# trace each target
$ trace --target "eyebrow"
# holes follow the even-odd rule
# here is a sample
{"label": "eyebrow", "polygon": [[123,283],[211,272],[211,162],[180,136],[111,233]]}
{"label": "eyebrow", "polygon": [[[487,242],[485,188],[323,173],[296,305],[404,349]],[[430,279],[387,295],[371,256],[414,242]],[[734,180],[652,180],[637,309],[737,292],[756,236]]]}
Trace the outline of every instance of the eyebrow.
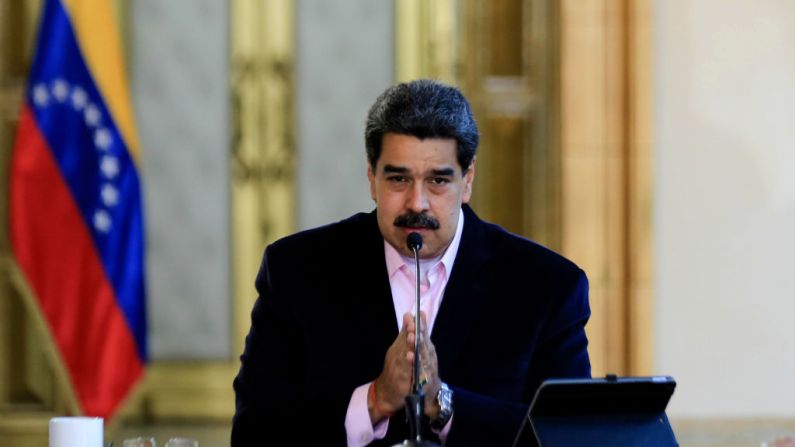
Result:
{"label": "eyebrow", "polygon": [[404,174],[409,173],[409,169],[405,167],[397,166],[388,164],[384,166],[383,171],[386,173],[397,173]]}
{"label": "eyebrow", "polygon": [[[411,171],[406,167],[386,164],[383,169],[384,173],[390,173],[407,174]],[[434,169],[431,170],[431,174],[435,176],[452,176],[455,172],[453,168],[447,167],[448,168]]]}
{"label": "eyebrow", "polygon": [[454,170],[451,168],[444,168],[442,169],[434,169],[431,171],[433,175],[438,176],[451,176],[454,174]]}

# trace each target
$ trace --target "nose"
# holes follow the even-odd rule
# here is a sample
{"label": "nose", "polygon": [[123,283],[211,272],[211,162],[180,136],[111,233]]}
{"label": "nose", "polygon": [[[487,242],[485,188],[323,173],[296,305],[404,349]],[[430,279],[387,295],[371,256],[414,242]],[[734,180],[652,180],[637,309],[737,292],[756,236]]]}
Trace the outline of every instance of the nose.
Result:
{"label": "nose", "polygon": [[421,213],[427,211],[428,209],[427,190],[426,192],[424,182],[414,182],[408,193],[406,200],[406,206],[408,210],[414,213]]}

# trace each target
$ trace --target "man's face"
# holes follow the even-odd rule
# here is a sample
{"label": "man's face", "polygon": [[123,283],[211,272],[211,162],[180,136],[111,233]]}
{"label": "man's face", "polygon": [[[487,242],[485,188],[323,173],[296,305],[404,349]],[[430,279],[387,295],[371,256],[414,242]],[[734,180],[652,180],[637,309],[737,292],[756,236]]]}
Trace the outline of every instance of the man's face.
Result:
{"label": "man's face", "polygon": [[457,143],[455,139],[426,138],[422,140],[410,135],[388,133],[383,136],[382,151],[374,171],[368,162],[368,173],[371,195],[377,206],[377,218],[380,231],[384,238],[401,253],[408,256],[413,255],[406,244],[407,234],[417,231],[423,238],[423,245],[420,251],[420,257],[429,258],[441,255],[454,238],[462,203],[468,203],[471,197],[472,183],[474,176],[474,161],[464,174],[457,160]]}

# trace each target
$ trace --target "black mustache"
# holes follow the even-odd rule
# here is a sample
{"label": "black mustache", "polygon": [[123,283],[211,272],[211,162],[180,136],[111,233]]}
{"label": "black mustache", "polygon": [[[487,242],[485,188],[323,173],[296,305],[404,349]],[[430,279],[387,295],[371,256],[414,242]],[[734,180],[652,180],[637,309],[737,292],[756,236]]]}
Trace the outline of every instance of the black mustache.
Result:
{"label": "black mustache", "polygon": [[431,216],[423,213],[408,213],[397,217],[394,222],[394,225],[398,227],[419,228],[424,228],[433,230],[437,230],[440,226],[438,220]]}

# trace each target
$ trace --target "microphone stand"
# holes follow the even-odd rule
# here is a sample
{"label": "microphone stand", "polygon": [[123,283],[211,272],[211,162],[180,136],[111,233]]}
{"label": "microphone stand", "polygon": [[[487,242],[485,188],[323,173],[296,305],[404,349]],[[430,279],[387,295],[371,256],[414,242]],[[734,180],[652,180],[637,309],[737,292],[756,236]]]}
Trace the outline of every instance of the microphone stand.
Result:
{"label": "microphone stand", "polygon": [[421,334],[420,327],[420,263],[419,252],[422,246],[422,236],[415,232],[411,232],[407,238],[407,244],[414,254],[416,268],[415,273],[416,282],[415,287],[416,308],[415,315],[415,336],[414,357],[415,361],[414,368],[414,382],[413,393],[405,397],[405,406],[410,432],[409,438],[402,443],[394,446],[435,447],[441,447],[432,441],[423,440],[421,434],[421,423],[424,412],[424,392],[419,380],[421,360],[420,353],[420,338]]}

